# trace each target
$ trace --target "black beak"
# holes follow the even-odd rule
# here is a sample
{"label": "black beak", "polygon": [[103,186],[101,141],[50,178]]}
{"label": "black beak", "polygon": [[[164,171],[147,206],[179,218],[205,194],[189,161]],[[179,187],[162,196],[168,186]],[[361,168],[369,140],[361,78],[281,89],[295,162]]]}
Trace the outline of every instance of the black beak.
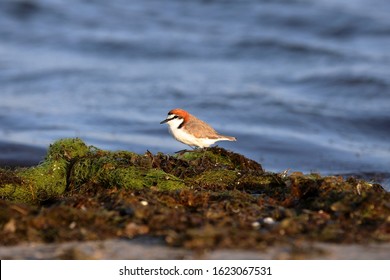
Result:
{"label": "black beak", "polygon": [[160,124],[162,124],[170,121],[176,118],[179,118],[176,116],[172,116],[174,117],[168,118],[160,122]]}

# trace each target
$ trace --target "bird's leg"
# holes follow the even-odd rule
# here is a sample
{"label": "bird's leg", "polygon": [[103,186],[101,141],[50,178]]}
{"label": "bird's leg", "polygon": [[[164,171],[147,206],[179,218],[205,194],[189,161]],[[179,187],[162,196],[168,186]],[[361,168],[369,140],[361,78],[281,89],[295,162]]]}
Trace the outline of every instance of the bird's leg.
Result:
{"label": "bird's leg", "polygon": [[206,153],[208,149],[207,147],[203,147],[198,150],[201,150],[203,152],[202,159],[202,166],[203,164],[205,159]]}
{"label": "bird's leg", "polygon": [[194,146],[188,146],[192,149],[191,150],[187,150],[187,149],[180,150],[174,153],[179,153],[181,155],[185,153],[186,152],[194,152],[198,150],[198,147]]}

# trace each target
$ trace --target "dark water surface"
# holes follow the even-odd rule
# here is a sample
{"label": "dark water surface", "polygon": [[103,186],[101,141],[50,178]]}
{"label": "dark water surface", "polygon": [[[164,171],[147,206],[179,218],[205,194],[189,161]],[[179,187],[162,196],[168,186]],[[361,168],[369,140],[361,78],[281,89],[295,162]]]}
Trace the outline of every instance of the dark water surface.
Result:
{"label": "dark water surface", "polygon": [[325,174],[353,174],[378,181],[390,188],[390,0],[304,0],[190,1],[66,0],[0,0],[0,165],[33,164],[41,160],[47,146],[56,139],[66,137],[80,137],[89,144],[112,150],[126,149],[141,153],[146,151],[171,153],[186,147],[170,138],[166,127],[159,124],[169,110],[181,106],[211,124],[222,133],[238,137],[238,142],[219,144],[262,163],[266,170],[281,171],[287,169]]}

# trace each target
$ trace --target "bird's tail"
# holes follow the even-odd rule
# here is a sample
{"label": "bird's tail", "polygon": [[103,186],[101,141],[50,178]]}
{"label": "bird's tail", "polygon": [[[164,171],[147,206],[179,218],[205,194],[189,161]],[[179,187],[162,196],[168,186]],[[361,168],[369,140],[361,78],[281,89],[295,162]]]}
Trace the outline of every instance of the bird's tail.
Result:
{"label": "bird's tail", "polygon": [[233,141],[237,141],[237,139],[236,138],[231,136],[219,135],[221,138],[220,140]]}

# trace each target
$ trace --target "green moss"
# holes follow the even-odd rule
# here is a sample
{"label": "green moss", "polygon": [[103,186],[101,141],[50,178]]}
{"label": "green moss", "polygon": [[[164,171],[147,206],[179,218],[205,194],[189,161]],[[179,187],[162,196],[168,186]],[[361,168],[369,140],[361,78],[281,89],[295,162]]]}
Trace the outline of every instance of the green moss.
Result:
{"label": "green moss", "polygon": [[77,138],[64,138],[66,139],[61,139],[51,144],[49,148],[46,156],[46,160],[57,160],[61,159],[70,160],[78,157],[82,157],[90,153],[93,148],[86,145],[81,139]]}
{"label": "green moss", "polygon": [[78,188],[86,183],[93,183],[102,185],[107,188],[111,187],[115,187],[127,189],[141,189],[145,187],[155,186],[159,189],[168,190],[183,188],[184,184],[178,178],[159,169],[149,168],[151,165],[150,161],[145,157],[140,156],[133,153],[118,152],[110,153],[106,152],[78,159],[73,165],[69,180],[71,188]]}
{"label": "green moss", "polygon": [[186,187],[186,186],[183,182],[183,181],[176,177],[161,170],[155,169],[150,169],[146,174],[144,178],[144,179],[146,186],[155,186],[160,190],[173,190],[182,189]]}
{"label": "green moss", "polygon": [[[117,152],[110,152],[99,150],[93,147],[89,147],[81,140],[77,138],[75,139],[62,139],[55,142],[50,146],[44,161],[38,166],[25,169],[19,169],[12,172],[14,180],[7,180],[3,175],[0,191],[0,197],[10,200],[28,203],[35,203],[44,200],[57,197],[65,192],[68,184],[71,189],[77,189],[86,183],[97,183],[105,185],[106,187],[119,186],[117,187],[140,189],[145,185],[144,181],[145,171],[141,171],[142,169],[131,164],[137,164],[145,166],[150,166],[147,160],[142,160],[141,156],[128,152],[123,151]],[[1,174],[5,174],[4,170]]]}
{"label": "green moss", "polygon": [[196,150],[188,151],[178,155],[178,158],[187,161],[200,164],[215,165],[222,165],[230,167],[234,168],[233,167],[231,161],[227,158],[219,154],[214,152],[213,150],[205,149],[198,149],[200,150]]}
{"label": "green moss", "polygon": [[90,153],[91,148],[87,147],[83,141],[77,138],[75,139],[62,139],[53,143],[49,148],[44,161],[38,166],[25,169],[16,170],[13,174],[21,180],[12,183],[3,185],[0,189],[0,196],[10,200],[28,203],[32,203],[56,197],[64,193],[67,186],[67,177],[69,165],[69,162],[75,158],[84,156]]}
{"label": "green moss", "polygon": [[221,189],[231,188],[235,186],[238,175],[237,171],[231,170],[209,170],[211,171],[206,171],[200,174],[192,179],[193,184],[198,185],[205,188],[217,188],[223,190]]}
{"label": "green moss", "polygon": [[184,183],[179,179],[172,175],[168,174],[161,170],[155,169],[145,170],[141,168],[134,166],[128,166],[126,167],[113,167],[112,170],[101,168],[98,176],[100,183],[107,187],[115,186],[120,188],[129,189],[137,189],[139,190],[144,188],[155,187],[159,190],[173,190],[180,189],[185,187]]}
{"label": "green moss", "polygon": [[33,203],[37,201],[47,200],[48,199],[60,195],[65,191],[67,182],[66,180],[67,168],[67,162],[64,160],[48,160],[38,166],[26,169],[19,170],[16,174],[20,178],[20,182],[6,185],[0,188],[0,196],[10,200],[27,203]]}
{"label": "green moss", "polygon": [[176,155],[177,158],[188,162],[192,165],[198,165],[202,166],[206,169],[214,169],[216,168],[221,169],[221,168],[225,169],[245,171],[251,170],[260,173],[264,172],[260,164],[241,155],[236,153],[234,153],[218,147],[210,147],[212,148],[201,149],[189,151],[182,153]]}
{"label": "green moss", "polygon": [[72,166],[72,168],[69,177],[70,187],[79,187],[88,182],[95,183],[101,183],[112,182],[113,171],[115,168],[115,164],[107,156],[103,155],[97,156],[94,155],[82,158],[76,160]]}
{"label": "green moss", "polygon": [[133,166],[128,166],[130,167],[122,168],[117,168],[110,174],[113,176],[109,176],[110,180],[106,180],[106,185],[113,186],[113,185],[126,189],[141,189],[144,187],[143,172],[141,172],[138,168]]}

